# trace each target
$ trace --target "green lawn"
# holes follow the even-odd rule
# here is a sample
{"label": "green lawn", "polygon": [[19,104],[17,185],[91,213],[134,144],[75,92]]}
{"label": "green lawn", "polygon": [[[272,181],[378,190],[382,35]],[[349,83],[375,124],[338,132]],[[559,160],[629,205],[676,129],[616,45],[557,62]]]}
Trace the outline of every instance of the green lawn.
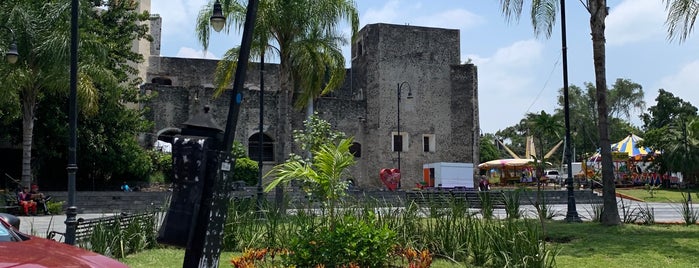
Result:
{"label": "green lawn", "polygon": [[563,223],[554,223],[549,226],[549,237],[561,247],[561,251],[556,260],[559,267],[695,267],[699,261],[699,226],[665,225],[644,226],[628,224],[622,226],[606,227],[596,223],[569,224]]}
{"label": "green lawn", "polygon": [[691,193],[693,200],[699,201],[697,194],[699,194],[699,189],[685,189],[681,190],[675,189],[658,189],[654,191],[653,198],[648,190],[640,188],[618,188],[615,190],[619,193],[624,194],[648,202],[670,202],[677,203],[682,202],[682,193],[686,194],[688,190]]}
{"label": "green lawn", "polygon": [[[548,235],[552,244],[560,246],[561,251],[556,259],[557,267],[631,267],[635,268],[652,267],[696,267],[699,262],[699,225],[688,226],[678,225],[662,225],[644,226],[628,224],[622,226],[606,227],[596,223],[569,224],[561,222],[552,222],[547,225]],[[185,250],[177,249],[156,249],[129,256],[121,261],[134,268],[143,267],[181,267]],[[440,268],[447,267],[466,267],[455,264],[443,259],[436,259],[432,267]],[[229,261],[237,253],[225,252],[221,256],[220,267],[232,267]]]}

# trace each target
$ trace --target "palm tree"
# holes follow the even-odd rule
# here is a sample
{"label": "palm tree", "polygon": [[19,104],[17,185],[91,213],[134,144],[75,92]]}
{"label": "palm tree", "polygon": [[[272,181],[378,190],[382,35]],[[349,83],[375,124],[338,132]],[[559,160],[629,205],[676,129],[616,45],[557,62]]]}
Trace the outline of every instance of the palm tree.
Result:
{"label": "palm tree", "polygon": [[[68,75],[69,49],[70,37],[68,23],[70,8],[70,2],[54,2],[46,3],[34,1],[19,1],[0,9],[0,24],[14,28],[21,60],[12,66],[0,65],[0,82],[3,86],[1,102],[17,109],[16,103],[20,103],[22,120],[22,166],[21,185],[28,186],[33,181],[31,164],[34,125],[36,118],[36,110],[45,93],[52,92],[67,94],[69,86]],[[96,90],[97,84],[115,84],[116,80],[113,75],[104,69],[107,52],[99,54],[82,53],[79,71],[78,95],[82,113],[90,116],[97,112],[97,97]],[[82,40],[80,46],[92,52],[107,51],[98,40]],[[82,13],[90,12],[90,4],[85,4]]]}
{"label": "palm tree", "polygon": [[668,27],[668,39],[671,40],[676,39],[680,42],[685,42],[691,33],[699,11],[699,2],[695,0],[663,0],[666,4],[666,10],[668,11],[668,15],[666,19],[666,24]]}
{"label": "palm tree", "polygon": [[[346,42],[337,32],[338,24],[344,20],[351,26],[352,35],[356,34],[358,26],[358,16],[354,0],[264,0],[259,3],[253,39],[252,55],[262,58],[270,51],[278,57],[280,64],[280,75],[281,99],[278,107],[281,121],[279,132],[281,137],[291,137],[289,121],[290,105],[293,101],[297,108],[311,107],[306,116],[312,115],[312,101],[322,95],[340,87],[345,75],[345,62],[339,47]],[[237,47],[227,52],[219,63],[215,80],[218,95],[224,91],[231,82],[237,61]],[[233,26],[239,30],[244,23],[247,1],[237,0],[220,1],[224,14],[231,23],[227,25],[226,32]],[[212,13],[214,0],[204,7],[198,15],[196,33],[204,48],[208,48],[210,35],[209,18]],[[285,155],[289,148],[282,146],[281,155]],[[300,90],[300,96],[293,96],[296,90]]]}
{"label": "palm tree", "polygon": [[[608,14],[607,0],[586,0],[581,2],[583,6],[590,14],[590,26],[592,39],[596,94],[598,120],[599,144],[601,148],[602,162],[603,196],[603,211],[600,222],[605,225],[617,225],[621,223],[617,208],[615,186],[609,134],[609,117],[607,97],[605,41],[605,19]],[[560,7],[558,0],[532,0],[530,15],[535,34],[539,35],[543,33],[550,38],[557,13]],[[519,0],[501,0],[501,9],[507,20],[520,18],[524,1]]]}
{"label": "palm tree", "polygon": [[316,196],[322,199],[325,206],[329,211],[330,219],[334,219],[334,209],[337,201],[347,193],[348,182],[342,179],[346,176],[347,168],[351,167],[355,162],[354,156],[349,150],[353,140],[351,137],[340,140],[337,145],[332,142],[321,144],[318,149],[313,151],[313,160],[309,162],[297,158],[291,159],[286,162],[276,166],[269,172],[267,176],[272,175],[276,177],[264,190],[269,191],[275,188],[279,183],[287,183],[294,180],[300,180],[308,185],[308,191]]}
{"label": "palm tree", "polygon": [[561,123],[561,118],[556,114],[549,114],[542,110],[539,114],[533,113],[528,113],[526,116],[527,120],[526,121],[530,131],[530,134],[537,138],[538,140],[540,151],[540,156],[543,157],[545,148],[550,145],[551,142],[545,143],[545,140],[550,141],[552,139],[556,140],[560,139],[561,134],[564,130],[564,127]]}

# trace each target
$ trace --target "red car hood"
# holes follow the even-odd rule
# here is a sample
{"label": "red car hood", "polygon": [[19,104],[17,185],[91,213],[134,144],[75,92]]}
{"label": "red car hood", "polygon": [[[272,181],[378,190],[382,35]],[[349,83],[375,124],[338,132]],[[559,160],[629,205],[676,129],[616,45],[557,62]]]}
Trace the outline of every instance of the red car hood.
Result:
{"label": "red car hood", "polygon": [[16,242],[0,242],[0,267],[102,267],[129,267],[119,262],[99,254],[69,245],[51,240],[31,236],[28,240]]}

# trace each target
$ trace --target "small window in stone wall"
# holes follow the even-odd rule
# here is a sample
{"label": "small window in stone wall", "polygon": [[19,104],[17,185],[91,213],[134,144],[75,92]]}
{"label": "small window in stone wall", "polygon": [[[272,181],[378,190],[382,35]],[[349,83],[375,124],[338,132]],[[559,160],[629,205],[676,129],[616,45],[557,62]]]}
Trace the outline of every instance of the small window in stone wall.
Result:
{"label": "small window in stone wall", "polygon": [[352,50],[352,59],[354,59],[360,56],[362,56],[363,52],[363,43],[361,38],[359,38],[355,43]]}
{"label": "small window in stone wall", "polygon": [[402,152],[407,151],[408,146],[408,135],[405,133],[401,132],[400,134],[396,132],[392,132],[392,151],[395,152]]}
{"label": "small window in stone wall", "polygon": [[160,85],[172,85],[172,80],[168,78],[160,77],[156,77],[151,80],[152,83]]}
{"label": "small window in stone wall", "polygon": [[423,152],[435,152],[436,150],[436,142],[435,135],[433,134],[424,134],[423,137]]}
{"label": "small window in stone wall", "polygon": [[351,146],[349,148],[349,152],[355,157],[360,158],[361,156],[361,144],[357,142],[353,142]]}
{"label": "small window in stone wall", "polygon": [[259,161],[260,155],[260,136],[258,135],[263,135],[262,150],[262,162],[274,161],[274,142],[271,137],[263,133],[262,134],[258,132],[252,135],[248,140],[248,155],[251,160]]}

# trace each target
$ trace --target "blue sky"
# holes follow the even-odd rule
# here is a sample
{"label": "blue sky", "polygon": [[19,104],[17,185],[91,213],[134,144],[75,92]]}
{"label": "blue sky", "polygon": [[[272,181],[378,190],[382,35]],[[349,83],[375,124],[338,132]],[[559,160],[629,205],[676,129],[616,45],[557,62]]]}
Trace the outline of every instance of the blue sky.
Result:
{"label": "blue sky", "polygon": [[[564,86],[562,80],[560,20],[555,27],[553,35],[549,38],[535,36],[526,13],[519,22],[507,22],[501,14],[498,0],[473,0],[469,1],[439,0],[424,1],[420,0],[357,0],[361,27],[373,23],[388,23],[459,29],[461,34],[461,61],[471,59],[479,68],[479,97],[481,130],[488,134],[518,123],[526,113],[544,111],[551,113],[555,110],[557,91]],[[699,105],[699,90],[695,89],[699,81],[699,40],[696,33],[684,43],[667,41],[665,22],[666,12],[661,0],[608,0],[610,14],[606,19],[607,57],[607,84],[611,86],[617,78],[629,79],[643,86],[647,107],[653,106],[660,87],[695,105]],[[204,58],[203,48],[196,39],[194,32],[195,17],[207,0],[151,0],[151,12],[163,17],[161,56],[196,58]],[[566,4],[569,83],[582,87],[584,82],[594,82],[594,75],[588,13],[579,2],[568,0]],[[228,35],[214,33],[211,38],[206,58],[219,58],[228,49],[240,44],[240,35],[233,33]],[[640,127],[639,113],[645,111],[636,111],[629,120]],[[343,49],[349,63],[349,45]],[[343,29],[349,37],[349,28]]]}

